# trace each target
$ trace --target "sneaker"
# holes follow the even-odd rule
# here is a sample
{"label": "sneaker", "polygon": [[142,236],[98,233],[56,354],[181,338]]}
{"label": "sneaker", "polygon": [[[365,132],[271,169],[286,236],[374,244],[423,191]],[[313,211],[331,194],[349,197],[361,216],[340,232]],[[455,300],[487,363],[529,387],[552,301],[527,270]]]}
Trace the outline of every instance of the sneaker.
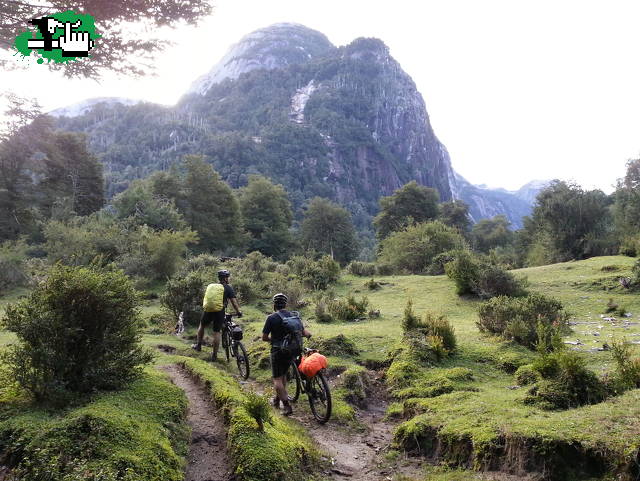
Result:
{"label": "sneaker", "polygon": [[293,414],[293,411],[291,405],[287,402],[284,406],[282,413],[285,416],[289,416]]}
{"label": "sneaker", "polygon": [[192,344],[191,347],[193,349],[196,351],[200,352],[201,350],[201,345],[196,343],[197,344]]}

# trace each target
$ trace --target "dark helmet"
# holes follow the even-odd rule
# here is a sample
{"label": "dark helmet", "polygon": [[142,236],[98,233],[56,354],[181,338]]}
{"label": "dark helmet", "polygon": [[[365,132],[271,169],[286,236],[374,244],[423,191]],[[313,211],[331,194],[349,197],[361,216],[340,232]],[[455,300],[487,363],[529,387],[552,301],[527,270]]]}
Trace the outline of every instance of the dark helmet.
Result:
{"label": "dark helmet", "polygon": [[230,271],[229,271],[225,269],[224,270],[220,270],[217,274],[219,279],[228,278],[230,275]]}
{"label": "dark helmet", "polygon": [[277,304],[282,304],[282,303],[286,304],[288,301],[288,299],[286,295],[282,293],[279,293],[273,296],[273,300],[274,304],[279,303]]}

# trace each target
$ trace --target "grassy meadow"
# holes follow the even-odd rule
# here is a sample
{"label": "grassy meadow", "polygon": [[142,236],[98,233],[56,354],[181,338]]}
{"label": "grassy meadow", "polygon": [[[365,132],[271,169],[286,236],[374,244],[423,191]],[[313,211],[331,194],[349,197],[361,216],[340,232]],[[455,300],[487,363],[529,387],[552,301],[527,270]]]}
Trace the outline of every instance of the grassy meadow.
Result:
{"label": "grassy meadow", "polygon": [[[305,321],[316,338],[332,338],[341,334],[354,342],[360,353],[354,356],[330,356],[330,365],[348,368],[357,364],[383,367],[388,352],[402,339],[401,319],[408,299],[412,299],[414,312],[420,316],[429,311],[445,315],[455,328],[458,344],[456,353],[429,370],[428,377],[451,377],[452,368],[465,368],[471,375],[453,380],[454,390],[427,398],[417,393],[397,397],[389,407],[388,418],[396,425],[395,448],[423,455],[436,447],[441,455],[433,462],[462,468],[512,472],[531,471],[537,462],[551,479],[580,479],[576,473],[588,473],[591,468],[586,465],[576,471],[562,468],[565,463],[589,463],[602,457],[607,458],[607,470],[593,468],[593,479],[603,479],[625,470],[640,446],[640,390],[633,390],[598,404],[567,410],[549,411],[523,402],[528,387],[517,386],[512,372],[519,366],[530,363],[536,354],[520,346],[480,333],[476,325],[479,300],[456,296],[452,282],[445,276],[400,276],[374,277],[383,287],[374,291],[364,286],[368,278],[343,275],[333,291],[337,297],[352,293],[358,298],[367,296],[371,309],[380,310],[381,317],[354,322],[319,323],[314,319],[312,305],[301,310]],[[571,316],[571,332],[564,337],[568,348],[578,351],[587,359],[589,367],[601,375],[613,368],[611,352],[602,348],[603,344],[622,338],[638,344],[634,349],[640,355],[640,295],[620,287],[618,277],[629,276],[635,259],[619,255],[518,270],[513,272],[528,279],[528,289],[560,299]],[[265,345],[258,338],[269,307],[268,299],[254,305],[242,307],[245,317],[240,321],[245,329],[245,344],[252,354],[252,378],[266,383],[271,375],[267,364],[258,365],[258,357],[266,355]],[[173,354],[206,359],[210,351],[196,354],[188,348],[195,330],[191,326],[181,339],[169,334],[145,334],[144,343],[151,348],[163,345],[172,348]],[[485,479],[471,471],[427,468],[424,479]],[[331,423],[336,427],[353,416],[353,411],[338,392],[335,416]],[[609,299],[624,307],[631,316],[605,320],[605,310]],[[158,300],[146,300],[142,312],[147,317],[160,311]],[[0,299],[0,313],[8,302],[14,301],[26,291],[14,291]],[[14,339],[10,333],[0,331],[0,349]],[[159,354],[158,362],[162,364],[173,357]]]}

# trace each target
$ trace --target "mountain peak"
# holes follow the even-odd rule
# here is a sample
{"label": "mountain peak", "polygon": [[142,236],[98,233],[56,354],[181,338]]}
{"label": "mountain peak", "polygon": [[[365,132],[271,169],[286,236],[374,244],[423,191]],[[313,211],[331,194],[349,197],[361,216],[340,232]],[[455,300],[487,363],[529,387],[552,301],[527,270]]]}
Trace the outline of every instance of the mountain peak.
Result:
{"label": "mountain peak", "polygon": [[230,48],[223,58],[206,74],[197,79],[191,86],[187,93],[197,93],[204,96],[211,86],[226,79],[237,79],[240,75],[256,69],[271,69],[282,68],[295,64],[305,63],[318,56],[324,55],[335,48],[324,34],[297,23],[277,23],[248,34]]}

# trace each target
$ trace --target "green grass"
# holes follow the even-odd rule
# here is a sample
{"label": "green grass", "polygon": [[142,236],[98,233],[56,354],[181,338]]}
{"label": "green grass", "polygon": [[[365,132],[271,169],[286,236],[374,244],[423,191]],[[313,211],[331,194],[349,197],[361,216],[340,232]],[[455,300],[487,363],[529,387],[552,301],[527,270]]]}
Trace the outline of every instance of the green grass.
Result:
{"label": "green grass", "polygon": [[[457,297],[453,283],[445,276],[391,276],[374,278],[385,283],[381,289],[372,292],[362,285],[368,278],[344,275],[334,290],[339,297],[353,292],[358,297],[367,295],[371,308],[381,310],[381,318],[350,323],[320,324],[313,319],[313,305],[302,310],[303,318],[314,335],[328,338],[343,334],[356,343],[361,354],[354,356],[330,356],[330,366],[348,369],[366,361],[385,361],[390,350],[402,337],[401,319],[408,298],[412,299],[415,313],[421,316],[428,310],[446,315],[456,332],[459,347],[454,355],[437,366],[420,371],[420,378],[399,396],[390,413],[399,425],[396,440],[398,446],[411,450],[417,444],[439,441],[442,460],[451,464],[472,462],[478,468],[487,468],[504,454],[505,447],[531,457],[532,461],[566,464],[551,453],[569,445],[577,446],[586,457],[604,453],[613,466],[623,471],[631,456],[640,446],[640,390],[635,390],[596,405],[563,411],[547,411],[522,403],[527,388],[510,389],[516,384],[512,373],[519,366],[531,361],[536,354],[520,346],[480,333],[476,327],[478,299]],[[624,337],[630,341],[640,341],[640,296],[617,286],[618,277],[629,276],[635,259],[619,256],[612,256],[513,271],[516,275],[528,277],[530,290],[553,296],[561,300],[571,315],[572,331],[564,339],[571,342],[579,338],[582,344],[568,348],[579,350],[586,358],[589,367],[600,374],[613,368],[610,352],[596,350],[605,342]],[[144,341],[150,348],[162,344],[175,348],[175,353],[193,357],[188,363],[199,363],[207,358],[210,350],[197,354],[189,349],[190,340],[168,335],[154,336],[146,335]],[[244,344],[249,348],[263,343],[258,339],[267,313],[252,306],[242,306],[246,317],[240,321],[245,330]],[[335,418],[328,424],[337,427],[353,416],[353,408],[344,401],[349,391],[337,385],[334,391],[336,401]],[[610,298],[633,314],[627,321],[604,321],[601,317]],[[427,473],[427,479],[485,479],[471,471],[435,471]],[[270,379],[270,368],[256,369],[252,367],[252,377],[267,384]],[[147,301],[143,313],[148,316],[159,311],[158,301]],[[459,367],[471,372],[472,378],[451,376]],[[549,473],[569,479],[576,473],[557,471],[551,466]],[[241,417],[238,422],[244,433],[250,432],[249,421]],[[0,331],[0,346],[11,342],[12,336]],[[227,386],[215,374],[194,373],[198,377],[213,376],[219,386]],[[448,386],[441,395],[430,388],[434,386]],[[158,362],[167,362],[172,357],[160,356]],[[235,373],[235,365],[230,365],[227,372]],[[0,309],[8,301],[1,298]],[[186,334],[195,335],[193,326]],[[216,388],[212,394],[226,390]],[[12,299],[21,294],[13,292]]]}
{"label": "green grass", "polygon": [[168,381],[165,376],[150,369],[125,391],[98,395],[82,406],[58,411],[50,411],[30,405],[23,397],[17,397],[14,390],[3,390],[0,400],[0,450],[22,480],[47,479],[53,481],[114,480],[169,480],[181,481],[189,438],[189,430],[185,420],[187,401],[183,392]]}

